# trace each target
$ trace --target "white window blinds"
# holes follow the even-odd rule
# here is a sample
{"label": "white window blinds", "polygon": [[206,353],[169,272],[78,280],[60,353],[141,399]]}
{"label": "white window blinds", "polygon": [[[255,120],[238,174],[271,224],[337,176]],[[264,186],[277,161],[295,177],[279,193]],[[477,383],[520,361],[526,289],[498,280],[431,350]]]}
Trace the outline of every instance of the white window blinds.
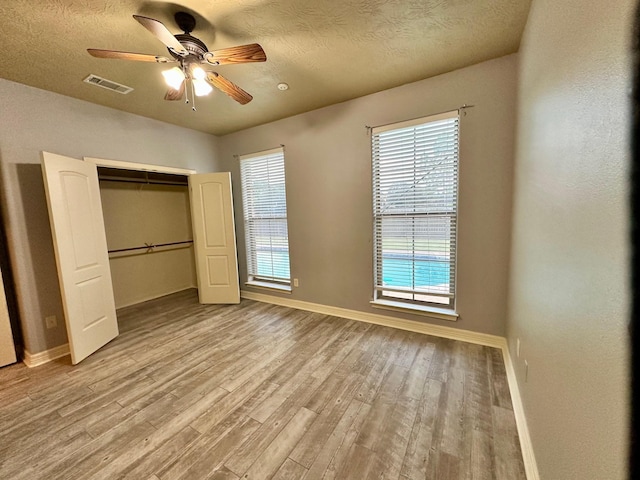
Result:
{"label": "white window blinds", "polygon": [[459,117],[458,111],[372,129],[372,144],[374,219],[374,272],[375,298],[453,308],[455,295],[457,198],[458,178],[458,147]]}
{"label": "white window blinds", "polygon": [[250,280],[271,282],[290,285],[290,271],[284,163],[284,153],[282,147],[267,151],[240,157],[240,163],[246,242],[248,275]]}

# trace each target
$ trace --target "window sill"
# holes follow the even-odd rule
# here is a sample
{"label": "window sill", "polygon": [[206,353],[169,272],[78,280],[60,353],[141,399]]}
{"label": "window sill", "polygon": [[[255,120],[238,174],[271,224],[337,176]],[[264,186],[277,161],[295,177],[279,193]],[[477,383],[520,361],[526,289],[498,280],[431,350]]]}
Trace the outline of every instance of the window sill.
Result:
{"label": "window sill", "polygon": [[261,281],[249,281],[245,283],[245,285],[253,287],[261,288],[269,290],[273,290],[278,291],[284,293],[291,294],[292,289],[290,285],[285,285],[267,282]]}
{"label": "window sill", "polygon": [[442,320],[457,321],[459,315],[454,311],[447,309],[429,306],[409,304],[402,302],[387,300],[374,300],[369,303],[375,308],[397,311],[430,317]]}

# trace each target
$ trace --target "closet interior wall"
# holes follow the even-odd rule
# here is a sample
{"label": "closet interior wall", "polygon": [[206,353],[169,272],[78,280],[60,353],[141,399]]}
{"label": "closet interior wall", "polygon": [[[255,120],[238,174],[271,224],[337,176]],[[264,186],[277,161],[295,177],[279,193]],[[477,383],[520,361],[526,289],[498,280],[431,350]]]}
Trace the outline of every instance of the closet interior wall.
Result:
{"label": "closet interior wall", "polygon": [[[133,171],[114,174],[114,169],[99,168],[100,189],[112,278],[116,309],[197,286],[192,236],[189,196],[186,176],[176,175],[156,175],[151,180],[148,173]],[[145,245],[154,245],[147,249]],[[174,244],[168,246],[157,245]],[[113,250],[126,250],[117,252]]]}

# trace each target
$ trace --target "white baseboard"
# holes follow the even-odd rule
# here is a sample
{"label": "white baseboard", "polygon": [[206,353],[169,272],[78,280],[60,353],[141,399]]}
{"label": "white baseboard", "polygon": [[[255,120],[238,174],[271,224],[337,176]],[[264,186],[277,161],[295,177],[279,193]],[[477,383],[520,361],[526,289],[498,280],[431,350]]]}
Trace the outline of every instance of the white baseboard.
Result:
{"label": "white baseboard", "polygon": [[411,320],[401,319],[386,315],[376,314],[308,302],[241,290],[241,298],[249,299],[278,305],[308,311],[369,323],[445,338],[493,347],[501,348],[505,341],[503,337],[444,326],[435,325]]}
{"label": "white baseboard", "polygon": [[539,475],[518,385],[506,338],[497,336],[448,327],[434,325],[382,315],[369,313],[280,297],[242,290],[241,297],[247,299],[313,312],[405,330],[440,337],[501,349],[504,361],[524,463],[527,480],[539,480]]}
{"label": "white baseboard", "polygon": [[527,422],[516,376],[508,345],[507,339],[503,339],[502,351],[507,377],[518,433],[527,480],[539,480],[539,474]]}
{"label": "white baseboard", "polygon": [[32,354],[25,349],[23,363],[30,368],[45,364],[56,359],[70,354],[68,343],[45,351]]}

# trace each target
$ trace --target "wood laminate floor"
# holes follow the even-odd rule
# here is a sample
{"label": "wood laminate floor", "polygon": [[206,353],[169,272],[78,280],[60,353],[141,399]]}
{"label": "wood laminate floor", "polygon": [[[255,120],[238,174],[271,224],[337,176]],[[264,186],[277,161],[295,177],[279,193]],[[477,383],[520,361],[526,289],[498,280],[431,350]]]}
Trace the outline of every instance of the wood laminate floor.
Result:
{"label": "wood laminate floor", "polygon": [[442,479],[521,480],[525,476],[503,361],[500,350],[246,300],[235,306],[199,306],[195,291],[187,291],[118,311],[121,336],[75,367],[67,357],[31,370],[20,364],[0,369],[0,479],[10,479],[226,479]]}

